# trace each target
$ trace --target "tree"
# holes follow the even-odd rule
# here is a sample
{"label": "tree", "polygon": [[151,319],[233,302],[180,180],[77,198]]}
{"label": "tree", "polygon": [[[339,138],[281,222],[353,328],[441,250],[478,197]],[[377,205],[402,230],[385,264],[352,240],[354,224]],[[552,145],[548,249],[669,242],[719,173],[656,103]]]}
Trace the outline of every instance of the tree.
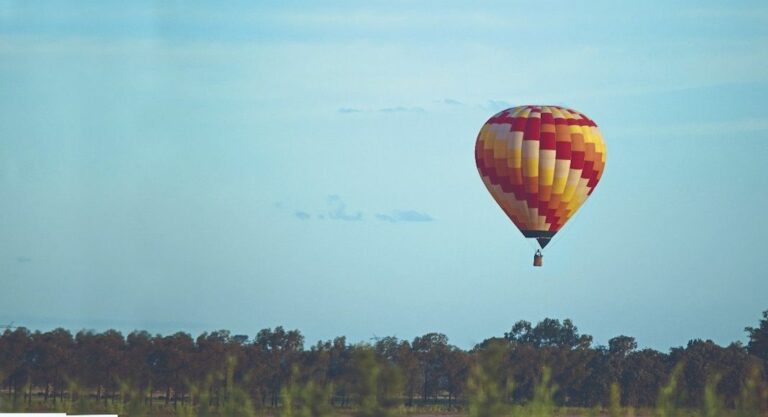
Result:
{"label": "tree", "polygon": [[622,397],[625,404],[638,407],[647,407],[654,406],[658,395],[665,381],[669,380],[671,369],[669,355],[650,349],[644,349],[639,351],[633,351],[627,355],[619,381]]}
{"label": "tree", "polygon": [[74,341],[71,333],[64,329],[58,328],[52,331],[44,333],[37,332],[32,335],[31,349],[28,353],[28,358],[31,365],[32,377],[32,382],[35,386],[44,387],[44,401],[47,402],[52,393],[53,403],[56,404],[57,394],[63,395],[68,369],[71,365],[70,358]]}
{"label": "tree", "polygon": [[448,339],[446,335],[439,333],[429,333],[420,337],[416,337],[411,345],[420,367],[422,376],[422,402],[426,403],[427,399],[438,391],[440,378],[444,375],[446,356],[449,350]]}
{"label": "tree", "polygon": [[406,406],[413,406],[414,398],[419,387],[422,376],[419,361],[410,343],[404,340],[399,343],[397,354],[397,364],[403,374],[404,379],[406,402]]}
{"label": "tree", "polygon": [[194,341],[189,333],[178,332],[172,335],[163,337],[158,335],[153,338],[153,348],[148,357],[148,363],[153,375],[153,379],[157,382],[158,388],[165,387],[164,403],[169,404],[173,394],[174,403],[179,399],[176,393],[183,392],[190,375],[192,356],[195,349]]}
{"label": "tree", "polygon": [[[44,408],[61,408],[62,395],[69,393],[76,411],[95,411],[91,397],[99,400],[98,409],[144,416],[143,407],[148,401],[150,410],[157,392],[164,392],[165,403],[173,401],[176,415],[252,414],[252,403],[270,404],[300,416],[328,414],[333,406],[347,407],[357,399],[363,416],[385,415],[404,401],[408,407],[419,393],[424,403],[446,395],[449,408],[459,399],[469,399],[471,415],[492,415],[513,403],[538,404],[549,410],[553,402],[561,406],[592,406],[610,403],[617,410],[617,392],[624,406],[658,407],[664,413],[679,407],[698,407],[704,404],[717,415],[716,403],[735,410],[736,415],[752,415],[766,403],[765,349],[768,320],[768,310],[757,328],[748,327],[749,341],[745,348],[739,341],[723,347],[709,340],[695,340],[666,354],[650,349],[637,350],[636,339],[624,335],[611,338],[606,346],[591,347],[592,337],[580,334],[570,320],[545,319],[535,325],[519,320],[505,336],[488,338],[468,352],[450,345],[444,333],[428,333],[408,341],[387,337],[377,339],[374,345],[350,345],[344,337],[319,342],[304,350],[304,339],[298,330],[287,331],[281,327],[261,330],[254,339],[220,330],[195,337],[183,332],[165,336],[135,330],[126,337],[113,329],[102,332],[80,331],[75,336],[63,329],[33,333],[24,328],[6,329],[0,336],[0,389],[7,393],[11,410],[22,411],[31,407],[34,392],[40,395]],[[280,391],[296,393],[281,398],[293,402],[296,407],[281,407]],[[544,378],[543,369],[551,370],[551,384]]]}
{"label": "tree", "polygon": [[278,404],[282,385],[287,381],[290,376],[293,366],[296,362],[300,353],[303,349],[304,338],[298,330],[286,331],[281,326],[277,326],[273,332],[270,328],[259,331],[255,339],[255,344],[260,355],[265,361],[265,366],[261,370],[264,374],[260,378],[269,385],[271,404],[275,408]]}
{"label": "tree", "polygon": [[[396,385],[393,379],[394,375],[388,372],[377,360],[374,350],[367,346],[360,346],[355,352],[354,358],[355,368],[355,378],[354,389],[358,401],[359,409],[355,414],[356,417],[388,417],[393,415],[394,397],[386,388],[388,385],[390,390]],[[384,389],[382,389],[382,382],[385,382]]]}
{"label": "tree", "polygon": [[557,401],[565,405],[584,405],[586,398],[583,386],[590,376],[589,365],[596,352],[590,348],[592,340],[591,335],[580,335],[570,319],[565,319],[562,323],[556,319],[545,318],[534,327],[528,321],[518,321],[504,337],[512,347],[510,358],[512,371],[515,377],[516,387],[513,393],[516,400],[520,401],[532,398],[539,374],[544,366],[550,369],[553,381],[560,388],[555,394]]}
{"label": "tree", "polygon": [[448,409],[452,407],[455,400],[464,393],[469,370],[469,355],[460,349],[452,346],[447,353],[445,364],[445,385],[444,387],[448,394]]}
{"label": "tree", "polygon": [[352,361],[353,351],[352,346],[348,345],[344,336],[334,338],[329,351],[329,360],[327,374],[327,378],[330,384],[332,384],[335,390],[335,395],[341,397],[341,406],[347,406],[352,385],[353,375]]}
{"label": "tree", "polygon": [[98,333],[91,331],[79,331],[75,337],[75,353],[77,368],[77,378],[87,387],[96,390],[97,400],[102,399],[106,402],[110,394],[115,392],[118,386],[119,372],[122,364],[125,347],[125,342],[121,333],[114,330],[109,330],[102,333]]}
{"label": "tree", "polygon": [[121,373],[123,380],[132,387],[141,391],[149,390],[152,386],[152,373],[148,359],[153,349],[152,342],[152,337],[147,331],[133,331],[126,338],[126,344]]}
{"label": "tree", "polygon": [[506,339],[520,343],[533,345],[538,348],[545,347],[565,347],[573,349],[580,347],[589,347],[592,341],[592,336],[586,335],[579,335],[577,326],[576,328],[570,319],[565,319],[562,323],[556,319],[545,318],[534,327],[532,327],[530,322],[524,321],[519,321],[512,327],[511,331],[505,334]]}
{"label": "tree", "polygon": [[733,404],[737,395],[741,391],[743,382],[747,375],[749,366],[748,355],[742,346],[738,344],[733,344],[725,348],[718,345],[710,340],[703,341],[699,339],[695,339],[688,342],[686,348],[673,348],[671,354],[672,360],[681,366],[680,382],[680,388],[685,397],[685,403],[689,406],[699,406],[703,402],[707,382],[713,378],[719,378],[718,391],[725,396],[726,402]]}
{"label": "tree", "polygon": [[762,314],[763,318],[760,322],[758,328],[750,327],[746,327],[745,330],[748,333],[749,341],[746,348],[749,353],[761,359],[764,363],[768,365],[768,310],[764,310]]}
{"label": "tree", "polygon": [[613,338],[609,340],[608,351],[611,356],[619,358],[624,358],[631,352],[637,349],[637,343],[634,337],[625,336],[621,335]]}
{"label": "tree", "polygon": [[626,405],[628,402],[627,394],[629,390],[624,385],[632,382],[632,378],[631,373],[625,373],[627,358],[637,347],[637,343],[633,337],[621,335],[609,340],[608,347],[608,368],[610,383],[610,390],[611,398],[609,403],[614,405],[615,398],[613,397],[618,393],[623,394],[623,398],[619,398],[620,402]]}
{"label": "tree", "polygon": [[29,379],[31,368],[28,354],[32,341],[32,335],[30,331],[23,327],[19,327],[13,330],[6,329],[0,338],[0,372],[5,378],[4,382],[7,389],[8,395],[13,395],[14,401]]}
{"label": "tree", "polygon": [[468,404],[469,408],[468,413],[470,417],[495,417],[507,415],[509,410],[508,397],[508,387],[506,383],[506,374],[503,370],[503,362],[508,350],[507,344],[497,341],[483,344],[475,349],[467,383]]}

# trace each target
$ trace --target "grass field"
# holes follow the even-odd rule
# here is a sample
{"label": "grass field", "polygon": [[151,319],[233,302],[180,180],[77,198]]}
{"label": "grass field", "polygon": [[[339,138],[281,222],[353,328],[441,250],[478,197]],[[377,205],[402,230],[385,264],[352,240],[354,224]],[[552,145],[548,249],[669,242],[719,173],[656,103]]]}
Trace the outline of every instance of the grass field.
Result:
{"label": "grass field", "polygon": [[727,408],[720,402],[712,389],[707,387],[707,399],[701,408],[689,408],[681,406],[672,401],[674,390],[669,386],[661,391],[657,407],[639,409],[623,407],[618,403],[618,391],[614,390],[609,404],[593,408],[557,407],[551,398],[554,391],[551,386],[540,384],[535,397],[526,405],[508,404],[492,393],[495,388],[487,386],[479,390],[473,390],[466,401],[450,409],[442,405],[405,407],[401,405],[395,406],[385,406],[378,399],[372,402],[362,398],[356,406],[343,408],[332,406],[327,399],[314,396],[306,389],[285,390],[280,407],[259,407],[235,389],[229,392],[227,398],[217,406],[209,405],[204,397],[194,397],[182,403],[167,402],[160,396],[153,397],[151,402],[144,396],[138,396],[130,392],[108,400],[98,400],[94,397],[80,398],[66,393],[55,402],[49,397],[46,402],[43,394],[33,391],[32,396],[18,396],[14,398],[6,393],[0,394],[0,412],[66,412],[70,414],[105,413],[134,417],[466,417],[768,417],[768,413],[760,410],[759,398],[744,397],[744,401],[735,407]]}
{"label": "grass field", "polygon": [[[559,407],[556,403],[557,386],[552,382],[550,368],[542,368],[539,380],[533,388],[533,395],[522,404],[510,403],[510,384],[497,377],[498,360],[494,355],[472,366],[467,379],[467,388],[460,400],[450,407],[445,403],[405,407],[406,398],[392,392],[379,378],[381,370],[374,361],[372,352],[368,351],[368,362],[361,360],[353,396],[349,402],[333,402],[334,395],[332,385],[320,385],[311,380],[303,383],[294,378],[280,389],[278,407],[268,407],[254,400],[254,396],[233,378],[234,361],[230,361],[223,388],[211,397],[211,386],[188,383],[188,392],[175,398],[155,391],[133,389],[129,384],[120,384],[118,392],[100,398],[91,390],[70,382],[66,390],[48,396],[38,387],[28,386],[12,394],[4,391],[0,396],[0,412],[65,412],[71,414],[85,414],[102,413],[134,417],[361,417],[431,417],[444,416],[467,417],[744,417],[768,417],[768,389],[757,373],[746,379],[735,401],[728,405],[717,389],[718,378],[710,378],[702,391],[703,399],[697,408],[686,406],[686,394],[679,386],[682,376],[679,367],[675,369],[666,384],[660,388],[653,408],[641,409],[622,407],[619,385],[615,383],[610,386],[608,397],[604,403],[593,408]],[[337,404],[351,404],[341,408]]]}

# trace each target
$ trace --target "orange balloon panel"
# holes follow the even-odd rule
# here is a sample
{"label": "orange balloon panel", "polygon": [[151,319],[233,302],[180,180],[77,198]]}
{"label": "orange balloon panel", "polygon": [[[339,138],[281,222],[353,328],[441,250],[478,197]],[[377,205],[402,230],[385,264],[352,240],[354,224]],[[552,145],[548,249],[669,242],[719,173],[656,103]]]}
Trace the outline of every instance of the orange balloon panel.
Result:
{"label": "orange balloon panel", "polygon": [[571,109],[555,106],[526,105],[505,110],[491,117],[481,129],[476,142],[475,156],[478,169],[484,183],[493,197],[526,238],[537,238],[543,248],[549,240],[573,215],[592,192],[600,180],[606,161],[605,144],[596,124],[583,114]]}

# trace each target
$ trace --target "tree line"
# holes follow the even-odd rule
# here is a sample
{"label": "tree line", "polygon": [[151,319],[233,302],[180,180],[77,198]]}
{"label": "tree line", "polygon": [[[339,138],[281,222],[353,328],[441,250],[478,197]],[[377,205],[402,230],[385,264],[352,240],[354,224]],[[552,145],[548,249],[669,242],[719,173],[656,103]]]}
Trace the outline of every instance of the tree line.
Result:
{"label": "tree line", "polygon": [[432,332],[408,341],[384,336],[369,343],[350,344],[344,336],[306,346],[301,332],[280,327],[261,330],[253,338],[223,330],[203,333],[195,338],[183,331],[170,335],[153,335],[145,331],[133,331],[126,336],[115,330],[100,332],[82,330],[74,334],[62,328],[44,332],[24,328],[6,329],[0,337],[0,379],[4,396],[16,402],[53,404],[76,397],[106,404],[124,397],[129,390],[144,403],[177,407],[188,403],[218,406],[236,385],[246,400],[258,407],[279,407],[286,402],[286,391],[296,386],[314,386],[312,394],[322,397],[333,407],[359,407],[367,389],[379,399],[401,407],[432,405],[450,409],[463,407],[479,379],[477,372],[484,370],[481,378],[492,379],[504,402],[523,405],[535,397],[544,375],[556,388],[551,395],[558,406],[591,407],[617,402],[626,407],[655,407],[665,387],[674,379],[676,402],[694,408],[704,404],[712,388],[727,407],[735,407],[746,389],[757,390],[759,406],[764,408],[768,391],[768,309],[757,327],[747,327],[748,344],[735,342],[723,347],[709,340],[691,340],[685,347],[675,347],[666,352],[639,348],[634,338],[622,335],[610,339],[607,346],[594,345],[592,336],[580,333],[571,320],[545,319],[536,324],[519,320],[502,336],[489,338],[467,351],[450,344],[447,335]]}

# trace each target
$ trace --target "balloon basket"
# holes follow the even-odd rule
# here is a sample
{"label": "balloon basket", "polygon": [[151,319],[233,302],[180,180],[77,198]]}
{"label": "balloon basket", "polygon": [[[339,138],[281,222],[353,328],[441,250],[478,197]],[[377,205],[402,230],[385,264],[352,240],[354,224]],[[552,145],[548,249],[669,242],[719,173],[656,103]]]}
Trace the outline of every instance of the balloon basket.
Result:
{"label": "balloon basket", "polygon": [[536,254],[534,255],[533,266],[537,267],[541,267],[543,264],[543,256],[540,251],[537,250]]}

